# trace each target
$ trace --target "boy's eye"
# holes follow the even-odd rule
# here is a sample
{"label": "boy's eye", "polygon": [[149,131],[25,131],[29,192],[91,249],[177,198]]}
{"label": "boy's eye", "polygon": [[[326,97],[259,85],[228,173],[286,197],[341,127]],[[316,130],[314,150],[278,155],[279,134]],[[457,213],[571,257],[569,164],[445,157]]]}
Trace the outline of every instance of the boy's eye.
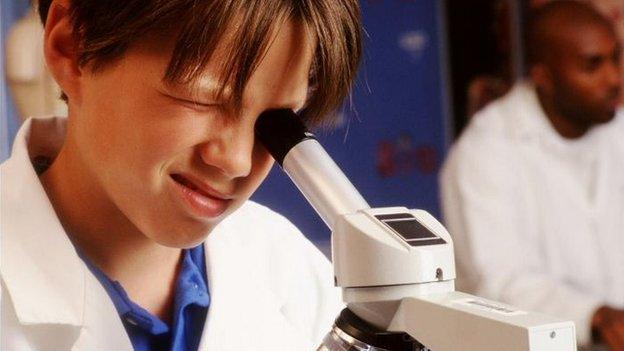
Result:
{"label": "boy's eye", "polygon": [[191,98],[177,96],[168,93],[160,92],[160,94],[170,99],[187,107],[195,109],[203,109],[219,107],[223,104],[215,101],[198,101]]}
{"label": "boy's eye", "polygon": [[185,104],[187,104],[194,107],[204,108],[211,107],[215,107],[220,106],[220,104],[215,102],[202,102],[188,99],[176,98],[175,99]]}

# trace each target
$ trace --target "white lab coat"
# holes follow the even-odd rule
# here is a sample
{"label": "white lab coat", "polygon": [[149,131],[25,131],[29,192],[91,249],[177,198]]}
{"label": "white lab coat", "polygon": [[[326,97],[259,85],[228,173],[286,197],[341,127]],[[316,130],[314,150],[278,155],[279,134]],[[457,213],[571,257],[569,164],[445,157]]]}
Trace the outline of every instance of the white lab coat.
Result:
{"label": "white lab coat", "polygon": [[[33,155],[54,153],[62,142],[66,121],[58,119],[28,120],[20,131],[15,141],[12,156],[1,167],[1,271],[2,285],[0,350],[14,351],[65,350],[131,350],[132,346],[113,304],[104,289],[77,255],[60,223],[29,160]],[[213,230],[205,242],[207,271],[211,302],[199,349],[224,351],[255,350],[312,350],[329,330],[342,305],[338,291],[333,285],[333,272],[327,259],[286,219],[258,204],[248,202]]]}
{"label": "white lab coat", "polygon": [[458,268],[458,287],[486,297],[506,302],[523,308],[569,319],[575,321],[579,345],[586,345],[590,339],[590,318],[601,304],[624,308],[624,116],[621,111],[611,123],[592,128],[583,138],[571,141],[560,137],[553,128],[542,110],[533,87],[527,82],[515,86],[508,95],[488,106],[475,116],[456,144],[452,148],[441,173],[441,189],[444,218],[455,243]]}

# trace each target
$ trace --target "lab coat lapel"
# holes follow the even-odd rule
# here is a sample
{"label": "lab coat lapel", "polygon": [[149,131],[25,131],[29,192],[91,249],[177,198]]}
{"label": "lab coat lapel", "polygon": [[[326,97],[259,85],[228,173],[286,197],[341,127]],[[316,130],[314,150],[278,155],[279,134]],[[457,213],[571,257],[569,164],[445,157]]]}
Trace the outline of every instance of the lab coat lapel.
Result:
{"label": "lab coat lapel", "polygon": [[16,314],[22,324],[37,324],[41,323],[80,326],[82,322],[82,303],[84,299],[84,274],[81,269],[81,263],[63,229],[30,162],[27,143],[30,134],[31,126],[25,125],[17,136],[12,156],[2,167],[1,174],[2,223],[1,228],[1,266],[2,278],[12,300]]}
{"label": "lab coat lapel", "polygon": [[311,350],[310,341],[297,330],[280,311],[282,305],[277,297],[261,279],[245,269],[250,266],[245,250],[229,239],[228,233],[244,229],[236,224],[236,214],[234,214],[213,231],[206,242],[206,259],[211,302],[204,332],[199,350],[218,350],[222,351],[247,350]]}
{"label": "lab coat lapel", "polygon": [[86,290],[84,302],[84,321],[79,336],[71,351],[107,350],[132,351],[133,349],[130,340],[118,314],[111,300],[97,279],[89,272],[85,280]]}
{"label": "lab coat lapel", "polygon": [[3,283],[7,289],[10,300],[18,323],[53,330],[56,338],[63,338],[62,345],[73,345],[72,350],[133,350],[130,342],[112,303],[99,283],[82,262],[62,227],[30,161],[29,148],[32,154],[37,154],[37,148],[46,147],[47,143],[39,145],[27,145],[32,132],[52,137],[62,136],[65,124],[62,119],[49,119],[40,121],[29,120],[22,128],[16,138],[12,156],[1,168],[1,194],[3,214],[1,224],[1,271]]}

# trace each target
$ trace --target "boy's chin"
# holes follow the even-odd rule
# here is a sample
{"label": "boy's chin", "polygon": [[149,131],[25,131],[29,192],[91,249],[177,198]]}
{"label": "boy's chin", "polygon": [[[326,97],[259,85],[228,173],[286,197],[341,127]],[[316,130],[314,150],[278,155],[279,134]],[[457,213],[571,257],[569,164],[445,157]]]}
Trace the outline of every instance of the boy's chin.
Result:
{"label": "boy's chin", "polygon": [[150,239],[160,245],[172,248],[187,249],[195,247],[202,243],[214,228],[216,224],[205,225],[201,228],[194,228],[183,231],[178,230],[177,234],[173,235],[170,233],[163,233],[163,235],[159,237],[153,237]]}
{"label": "boy's chin", "polygon": [[163,240],[155,240],[159,244],[170,248],[183,249],[188,249],[193,248],[201,244],[206,238],[208,234],[206,233],[203,235],[198,237],[190,238],[186,238],[182,239],[178,238]]}

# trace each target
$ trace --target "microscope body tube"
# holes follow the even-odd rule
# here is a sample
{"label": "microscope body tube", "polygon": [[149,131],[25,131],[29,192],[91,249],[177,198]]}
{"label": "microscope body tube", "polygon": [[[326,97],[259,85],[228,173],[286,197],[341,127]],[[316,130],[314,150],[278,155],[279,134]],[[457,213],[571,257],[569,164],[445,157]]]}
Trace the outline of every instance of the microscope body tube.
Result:
{"label": "microscope body tube", "polygon": [[255,133],[260,142],[281,166],[332,231],[336,220],[342,215],[370,208],[368,204],[317,140],[315,136],[309,132],[300,117],[293,111],[289,109],[276,109],[264,111],[258,118],[255,127]]}
{"label": "microscope body tube", "polygon": [[282,167],[327,225],[332,231],[336,219],[342,215],[370,208],[365,200],[317,140],[313,138],[307,138],[292,147],[283,160]]}

